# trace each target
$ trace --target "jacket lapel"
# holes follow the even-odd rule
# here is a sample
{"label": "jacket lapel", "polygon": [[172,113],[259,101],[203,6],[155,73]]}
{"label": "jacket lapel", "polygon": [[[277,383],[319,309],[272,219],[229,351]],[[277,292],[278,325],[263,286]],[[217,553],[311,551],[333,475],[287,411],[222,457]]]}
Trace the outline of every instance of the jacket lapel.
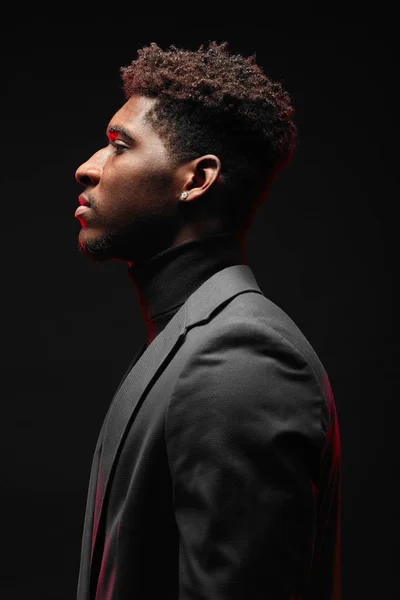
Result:
{"label": "jacket lapel", "polygon": [[[85,520],[85,527],[89,540],[92,536],[91,563],[99,524],[102,517],[104,501],[112,470],[120,446],[129,423],[132,419],[143,395],[165,365],[167,359],[171,359],[174,353],[183,342],[188,330],[211,317],[213,311],[239,294],[247,292],[262,293],[255,279],[252,271],[248,265],[234,265],[217,272],[202,284],[186,301],[141,356],[123,382],[113,400],[103,425],[103,444],[99,461],[99,448],[96,449],[92,470],[98,471],[97,489],[95,494],[95,483],[91,479],[90,488],[91,499],[88,503]],[[93,533],[90,537],[91,518],[93,522]]]}
{"label": "jacket lapel", "polygon": [[[77,596],[78,600],[88,597],[89,589],[89,571],[90,573],[89,563],[92,553],[92,534],[98,496],[96,491],[99,467],[104,432],[107,415],[103,422],[97,441],[93,457],[88,488],[87,499],[82,539],[78,587],[78,592]],[[128,372],[136,362],[137,358],[141,356],[146,347],[146,343],[139,348],[131,362]],[[115,397],[123,383],[124,379],[122,381],[116,392]]]}

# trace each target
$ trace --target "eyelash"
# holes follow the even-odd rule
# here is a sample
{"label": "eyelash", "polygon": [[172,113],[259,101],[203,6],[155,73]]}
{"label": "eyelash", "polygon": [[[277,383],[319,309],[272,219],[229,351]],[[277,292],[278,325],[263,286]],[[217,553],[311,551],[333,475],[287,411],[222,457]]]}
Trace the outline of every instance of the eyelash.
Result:
{"label": "eyelash", "polygon": [[115,142],[110,141],[109,143],[114,147],[116,155],[117,154],[119,154],[123,152],[126,148],[124,145],[115,143]]}

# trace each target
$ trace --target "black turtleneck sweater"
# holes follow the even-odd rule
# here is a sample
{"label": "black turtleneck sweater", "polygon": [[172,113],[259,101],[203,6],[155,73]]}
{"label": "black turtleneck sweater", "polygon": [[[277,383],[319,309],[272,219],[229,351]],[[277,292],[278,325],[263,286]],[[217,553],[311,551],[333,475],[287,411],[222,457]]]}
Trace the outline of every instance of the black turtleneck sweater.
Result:
{"label": "black turtleneck sweater", "polygon": [[239,233],[231,232],[224,232],[205,235],[195,240],[187,241],[167,249],[142,262],[135,262],[128,270],[128,275],[134,282],[148,332],[147,346],[152,342],[191,294],[204,282],[217,272],[229,266],[240,264],[245,264],[245,255],[244,240]]}

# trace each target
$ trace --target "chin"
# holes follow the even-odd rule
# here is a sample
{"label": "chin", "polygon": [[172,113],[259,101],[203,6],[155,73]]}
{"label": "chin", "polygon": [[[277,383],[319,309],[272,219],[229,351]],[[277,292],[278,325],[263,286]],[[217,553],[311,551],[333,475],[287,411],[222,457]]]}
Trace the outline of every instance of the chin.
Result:
{"label": "chin", "polygon": [[80,252],[95,262],[104,262],[114,258],[113,246],[111,238],[108,236],[104,236],[93,239],[83,239],[85,235],[85,230],[82,230],[78,242]]}
{"label": "chin", "polygon": [[132,246],[129,235],[113,232],[97,236],[93,235],[89,235],[86,228],[81,230],[79,237],[79,248],[80,252],[95,262],[103,262],[111,260],[119,260],[125,262],[129,262],[132,254]]}

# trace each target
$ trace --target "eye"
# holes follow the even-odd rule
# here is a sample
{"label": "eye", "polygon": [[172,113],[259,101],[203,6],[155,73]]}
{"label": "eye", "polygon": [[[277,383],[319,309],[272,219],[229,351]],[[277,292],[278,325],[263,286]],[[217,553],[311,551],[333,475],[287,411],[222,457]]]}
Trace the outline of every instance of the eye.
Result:
{"label": "eye", "polygon": [[128,148],[124,145],[115,141],[109,141],[109,143],[115,150],[115,154],[120,154],[125,150]]}

